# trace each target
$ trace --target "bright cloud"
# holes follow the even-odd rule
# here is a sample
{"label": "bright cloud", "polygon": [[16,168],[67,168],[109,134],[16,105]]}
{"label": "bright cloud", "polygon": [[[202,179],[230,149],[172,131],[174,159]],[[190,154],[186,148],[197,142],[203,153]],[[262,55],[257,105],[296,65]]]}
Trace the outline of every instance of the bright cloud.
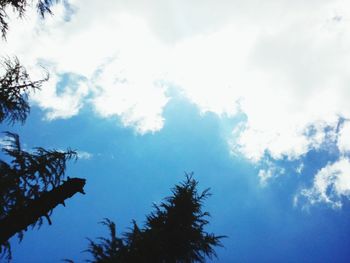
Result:
{"label": "bright cloud", "polygon": [[58,78],[55,74],[50,77],[49,81],[45,83],[41,91],[34,93],[31,99],[39,105],[43,109],[47,112],[46,117],[49,120],[60,118],[68,118],[73,116],[77,114],[83,105],[83,99],[89,92],[87,84],[83,81],[71,82],[66,85],[63,92],[59,94],[58,93],[56,88],[58,83]]}
{"label": "bright cloud", "polygon": [[334,163],[328,165],[320,170],[316,175],[313,182],[313,186],[310,188],[303,189],[298,197],[298,199],[301,197],[306,197],[308,202],[312,204],[323,203],[327,203],[336,208],[340,208],[342,205],[342,197],[350,198],[350,160],[346,158],[342,158]]}
{"label": "bright cloud", "polygon": [[337,145],[339,149],[342,153],[349,153],[350,151],[350,123],[349,121],[345,121],[347,122],[344,122],[339,132],[339,136],[338,138]]}
{"label": "bright cloud", "polygon": [[[350,5],[348,1],[339,0],[303,1],[219,1],[149,1],[75,0],[70,2],[75,14],[70,14],[59,4],[54,9],[55,16],[41,21],[30,11],[25,22],[14,20],[3,52],[17,55],[27,65],[35,65],[44,59],[53,71],[50,82],[34,97],[34,101],[48,112],[48,119],[65,118],[78,114],[83,105],[91,105],[101,117],[119,117],[124,125],[132,127],[139,133],[156,132],[164,126],[163,110],[170,98],[166,89],[176,87],[203,112],[209,111],[221,115],[245,114],[247,120],[228,138],[233,151],[242,154],[254,163],[260,163],[267,154],[274,160],[296,160],[323,146],[330,136],[336,137],[339,118],[350,118],[350,90],[348,86],[350,73]],[[345,123],[339,134],[337,146],[341,152],[350,151],[350,125]],[[74,74],[81,77],[78,84],[73,87],[69,85],[61,92],[57,92],[57,84],[63,74]],[[260,175],[265,181],[274,176],[271,170],[263,170]]]}

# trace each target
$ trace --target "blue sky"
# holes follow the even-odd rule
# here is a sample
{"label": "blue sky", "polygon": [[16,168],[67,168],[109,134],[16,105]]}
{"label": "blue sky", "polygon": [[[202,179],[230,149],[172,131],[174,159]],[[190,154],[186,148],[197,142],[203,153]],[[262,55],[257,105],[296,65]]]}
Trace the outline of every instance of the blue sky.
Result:
{"label": "blue sky", "polygon": [[[14,262],[58,262],[63,258],[72,258],[78,261],[88,258],[87,254],[81,253],[87,246],[86,237],[95,237],[107,234],[105,229],[97,223],[104,217],[108,217],[116,221],[120,234],[129,226],[132,219],[142,223],[145,215],[151,211],[153,202],[158,202],[170,193],[169,189],[184,178],[184,171],[194,171],[202,189],[210,187],[213,194],[208,200],[205,207],[212,215],[209,231],[229,236],[223,242],[225,248],[217,250],[219,257],[217,262],[346,262],[349,256],[348,247],[350,241],[349,228],[349,208],[347,202],[341,210],[334,210],[326,206],[311,207],[308,211],[293,206],[293,198],[300,184],[310,181],[306,173],[304,179],[295,175],[287,175],[262,188],[257,175],[259,169],[241,158],[230,155],[223,130],[223,125],[233,126],[237,120],[233,119],[223,120],[212,114],[201,116],[195,106],[180,98],[176,98],[165,109],[166,122],[162,131],[152,135],[138,135],[132,130],[116,124],[115,120],[102,120],[96,117],[87,109],[82,115],[68,120],[47,122],[41,120],[43,112],[35,107],[25,126],[16,127],[27,147],[39,145],[60,149],[69,147],[92,153],[92,157],[86,160],[82,159],[69,166],[67,175],[87,178],[86,195],[78,195],[69,200],[66,208],[58,207],[53,214],[53,226],[45,224],[40,230],[28,231],[20,245],[15,238],[13,242]],[[309,170],[316,169],[321,165],[311,160]],[[40,253],[45,250],[45,257]]]}
{"label": "blue sky", "polygon": [[[229,236],[223,242],[225,248],[218,248],[218,262],[347,262],[349,242],[350,150],[349,66],[350,57],[349,4],[345,1],[266,1],[263,5],[254,0],[213,2],[209,0],[199,3],[195,1],[115,1],[71,0],[53,7],[54,16],[41,20],[31,8],[23,21],[13,18],[7,41],[1,44],[1,55],[17,55],[34,80],[43,75],[42,65],[50,72],[50,80],[37,92],[31,96],[32,112],[25,125],[10,127],[2,125],[1,130],[18,131],[26,148],[39,146],[58,149],[72,148],[79,151],[80,161],[68,165],[67,176],[87,178],[86,196],[78,195],[67,202],[67,207],[56,208],[52,216],[53,226],[44,225],[40,230],[28,231],[22,243],[13,240],[14,262],[57,262],[65,257],[79,261],[89,256],[80,252],[87,247],[86,237],[94,238],[105,234],[107,230],[97,223],[106,217],[116,221],[119,234],[126,230],[133,218],[142,224],[145,215],[152,211],[152,202],[159,202],[170,193],[170,188],[184,178],[184,173],[193,171],[203,190],[210,186],[213,195],[205,204],[212,217],[208,231]],[[45,259],[39,254],[47,250]]]}

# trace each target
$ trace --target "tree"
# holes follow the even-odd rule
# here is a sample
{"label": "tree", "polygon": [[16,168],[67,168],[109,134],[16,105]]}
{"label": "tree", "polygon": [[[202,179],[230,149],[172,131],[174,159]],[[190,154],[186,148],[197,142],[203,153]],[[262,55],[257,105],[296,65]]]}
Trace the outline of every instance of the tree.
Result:
{"label": "tree", "polygon": [[21,236],[23,231],[25,231],[29,225],[35,225],[38,220],[40,225],[42,223],[41,218],[46,217],[50,225],[52,224],[49,215],[57,205],[62,204],[65,206],[65,200],[71,197],[78,192],[85,194],[83,188],[85,184],[85,179],[77,178],[67,178],[69,179],[62,184],[48,192],[42,192],[38,198],[34,199],[28,199],[26,204],[10,211],[8,215],[0,220],[0,243],[6,243],[10,237],[19,232]]}
{"label": "tree", "polygon": [[[12,9],[19,17],[23,17],[25,13],[26,9],[30,3],[32,3],[35,1],[21,0],[0,0],[0,30],[3,38],[5,38],[7,32],[9,28],[8,20],[8,16],[7,9],[12,8]],[[36,6],[38,11],[42,18],[43,17],[48,13],[50,14],[52,13],[50,7],[52,6],[53,2],[57,2],[57,0],[38,0],[34,2],[36,2]]]}
{"label": "tree", "polygon": [[205,258],[216,256],[214,249],[215,246],[221,246],[220,240],[225,236],[217,236],[212,233],[205,232],[204,227],[209,223],[208,218],[210,213],[201,211],[204,200],[210,195],[208,188],[201,193],[197,191],[198,182],[192,178],[192,175],[187,175],[185,181],[175,186],[172,190],[172,196],[167,197],[160,205],[154,205],[155,211],[148,215],[146,219],[145,225],[141,230],[135,221],[131,230],[125,234],[123,238],[117,238],[115,224],[107,218],[102,223],[108,227],[110,232],[110,238],[99,238],[100,242],[90,241],[87,251],[92,255],[93,259],[88,261],[95,263],[130,263],[153,262],[157,263],[188,262],[205,262]]}
{"label": "tree", "polygon": [[[23,232],[30,226],[42,226],[44,216],[51,225],[50,215],[55,207],[59,204],[63,204],[66,199],[79,192],[84,194],[85,179],[77,178],[69,178],[65,182],[66,161],[77,158],[77,153],[69,149],[65,152],[45,149],[40,147],[31,152],[26,151],[22,149],[18,134],[6,132],[8,144],[2,149],[6,157],[0,160],[0,256],[6,256],[8,260],[12,259],[9,240],[17,232],[21,241],[23,237]],[[9,125],[17,122],[24,123],[30,112],[30,106],[28,102],[28,97],[31,92],[40,88],[43,82],[48,81],[48,76],[40,80],[32,81],[25,69],[19,62],[17,58],[12,61],[6,58],[0,65],[0,72],[5,72],[0,78],[0,123],[6,121]],[[35,1],[23,0],[0,0],[0,31],[4,39],[9,27],[7,10],[10,8],[22,18],[28,5]],[[51,14],[51,5],[59,0],[35,0],[36,7],[42,18],[47,13]]]}
{"label": "tree", "polygon": [[[21,241],[23,237],[23,231],[26,231],[29,226],[41,226],[43,222],[42,218],[45,217],[51,225],[50,215],[55,207],[59,204],[63,204],[66,199],[71,197],[78,192],[84,193],[83,188],[85,184],[85,179],[76,178],[65,180],[66,161],[77,158],[76,152],[69,149],[65,152],[54,150],[49,150],[39,147],[30,152],[23,150],[18,135],[10,132],[5,132],[7,138],[1,152],[5,153],[5,158],[0,158],[0,250],[1,256],[6,256],[9,261],[11,258],[11,253],[9,239],[17,232]],[[5,73],[0,79],[0,123],[5,121],[12,125],[16,122],[24,123],[30,111],[28,99],[30,92],[39,88],[48,78],[32,82],[24,67],[20,65],[17,58],[13,62],[7,58],[2,65],[5,69]]]}
{"label": "tree", "polygon": [[8,58],[3,61],[1,65],[5,71],[4,75],[0,77],[0,122],[6,121],[10,124],[13,124],[18,121],[23,124],[27,117],[30,112],[30,107],[28,101],[28,97],[30,92],[39,89],[43,83],[48,80],[48,76],[40,80],[34,81],[31,80],[26,70],[20,63],[16,57],[13,62]]}
{"label": "tree", "polygon": [[22,149],[18,135],[7,132],[7,144],[2,150],[9,160],[9,162],[0,159],[0,252],[9,259],[11,259],[11,254],[9,238],[18,233],[21,241],[23,237],[23,232],[31,225],[40,227],[43,222],[43,217],[47,218],[49,224],[51,224],[50,215],[55,207],[59,204],[64,204],[64,201],[78,192],[84,193],[83,188],[86,180],[78,178],[69,179],[64,182],[64,178],[66,167],[66,162],[71,159],[76,159],[77,157],[75,152],[69,149],[65,152],[53,150],[47,150],[40,147],[36,148],[34,152],[28,152]]}
{"label": "tree", "polygon": [[[6,145],[2,148],[5,158],[0,158],[0,254],[10,260],[11,254],[9,239],[17,233],[21,241],[23,237],[23,233],[30,226],[41,226],[43,222],[42,218],[45,217],[51,225],[50,215],[55,207],[59,204],[63,204],[66,199],[71,197],[78,192],[84,193],[83,188],[85,184],[85,179],[76,178],[65,180],[66,161],[77,158],[76,152],[69,149],[65,152],[54,150],[49,150],[39,147],[31,152],[26,151],[22,149],[18,135],[10,132],[4,132],[7,136]],[[43,79],[32,82],[28,74],[17,58],[12,61],[6,58],[1,65],[4,73],[0,78],[0,123],[5,122],[11,125],[17,122],[24,123],[30,112],[30,106],[28,100],[30,92],[34,91],[40,88],[43,83],[48,80],[48,76]]]}

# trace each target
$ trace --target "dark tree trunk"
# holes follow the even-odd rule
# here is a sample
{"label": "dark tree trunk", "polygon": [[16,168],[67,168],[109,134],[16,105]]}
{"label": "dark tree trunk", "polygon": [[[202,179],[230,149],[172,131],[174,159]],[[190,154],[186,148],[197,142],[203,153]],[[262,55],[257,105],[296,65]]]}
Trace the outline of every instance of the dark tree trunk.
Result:
{"label": "dark tree trunk", "polygon": [[86,179],[74,178],[69,178],[64,183],[51,191],[42,193],[40,197],[33,200],[30,200],[26,206],[16,209],[12,211],[4,218],[0,220],[0,244],[3,244],[14,235],[18,233],[27,229],[27,227],[35,223],[42,217],[46,217],[51,225],[49,214],[57,205],[62,204],[64,205],[64,201],[72,196],[78,192],[84,194],[83,188],[85,184]]}

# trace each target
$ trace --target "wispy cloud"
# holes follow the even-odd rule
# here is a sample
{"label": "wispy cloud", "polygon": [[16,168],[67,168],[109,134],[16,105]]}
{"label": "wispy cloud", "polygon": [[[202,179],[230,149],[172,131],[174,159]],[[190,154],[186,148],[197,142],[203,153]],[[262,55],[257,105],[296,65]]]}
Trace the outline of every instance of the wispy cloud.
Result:
{"label": "wispy cloud", "polygon": [[334,208],[341,208],[343,204],[344,199],[350,199],[350,157],[349,153],[350,149],[350,144],[348,139],[349,135],[350,124],[348,120],[344,120],[339,123],[336,133],[334,132],[333,140],[327,145],[330,149],[334,147],[337,151],[338,157],[334,162],[328,162],[325,166],[320,168],[314,177],[311,187],[301,189],[296,195],[295,200],[295,205],[301,204],[304,207],[308,207],[316,204],[325,203]]}
{"label": "wispy cloud", "polygon": [[80,159],[87,160],[91,160],[89,159],[93,158],[93,154],[85,151],[77,151],[78,158]]}
{"label": "wispy cloud", "polygon": [[331,163],[319,170],[317,174],[315,175],[312,187],[303,189],[300,192],[296,197],[295,204],[297,205],[300,199],[307,199],[301,204],[304,206],[314,205],[316,204],[325,203],[330,205],[334,208],[342,208],[342,198],[350,198],[350,160],[346,158],[341,158],[333,163]]}

